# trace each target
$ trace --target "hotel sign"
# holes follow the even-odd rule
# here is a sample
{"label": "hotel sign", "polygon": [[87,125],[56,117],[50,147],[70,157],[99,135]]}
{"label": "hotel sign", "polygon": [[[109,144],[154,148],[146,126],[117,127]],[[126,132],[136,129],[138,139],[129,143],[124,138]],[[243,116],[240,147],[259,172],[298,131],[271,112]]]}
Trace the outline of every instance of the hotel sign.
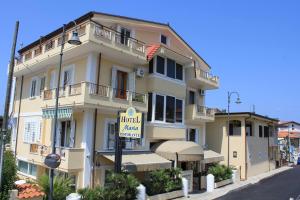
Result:
{"label": "hotel sign", "polygon": [[143,117],[142,113],[138,112],[136,112],[135,108],[131,107],[130,107],[125,111],[127,112],[120,113],[119,124],[119,137],[132,138],[140,138],[142,137],[143,121]]}

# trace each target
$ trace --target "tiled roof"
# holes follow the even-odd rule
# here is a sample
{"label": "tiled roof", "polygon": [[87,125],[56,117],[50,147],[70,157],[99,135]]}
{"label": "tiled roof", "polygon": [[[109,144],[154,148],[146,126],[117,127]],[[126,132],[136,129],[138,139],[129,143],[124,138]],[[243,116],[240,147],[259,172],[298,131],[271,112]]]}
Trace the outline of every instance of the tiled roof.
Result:
{"label": "tiled roof", "polygon": [[32,184],[27,184],[27,183],[25,184],[17,185],[17,189],[19,190],[18,199],[28,199],[38,197],[44,196],[45,194],[40,188],[38,185]]}
{"label": "tiled roof", "polygon": [[278,134],[278,138],[284,138],[289,136],[291,138],[300,138],[300,132],[293,131],[287,132],[289,131],[279,131]]}
{"label": "tiled roof", "polygon": [[160,45],[158,44],[153,44],[151,45],[146,48],[147,58],[148,61],[152,59],[157,51],[160,47]]}

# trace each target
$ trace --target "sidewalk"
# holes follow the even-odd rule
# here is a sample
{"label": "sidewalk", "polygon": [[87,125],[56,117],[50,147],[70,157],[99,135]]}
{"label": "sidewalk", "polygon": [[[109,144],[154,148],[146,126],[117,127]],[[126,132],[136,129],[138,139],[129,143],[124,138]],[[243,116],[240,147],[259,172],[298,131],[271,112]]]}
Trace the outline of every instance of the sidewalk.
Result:
{"label": "sidewalk", "polygon": [[198,199],[205,200],[210,200],[218,198],[227,194],[228,192],[233,191],[239,189],[243,189],[241,188],[246,187],[249,185],[257,183],[261,180],[272,176],[287,170],[292,169],[292,167],[287,166],[283,166],[283,167],[255,176],[249,178],[245,181],[242,181],[232,184],[219,188],[216,189],[212,192],[207,192],[196,194],[191,194],[190,193],[189,198],[180,198],[180,200],[188,199],[191,200],[200,200]]}

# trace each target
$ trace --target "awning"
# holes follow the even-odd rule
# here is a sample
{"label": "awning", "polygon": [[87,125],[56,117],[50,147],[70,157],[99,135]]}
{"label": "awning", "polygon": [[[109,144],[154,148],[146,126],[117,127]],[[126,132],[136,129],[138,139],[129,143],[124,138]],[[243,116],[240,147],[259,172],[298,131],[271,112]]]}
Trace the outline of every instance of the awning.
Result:
{"label": "awning", "polygon": [[[146,153],[142,153],[128,154],[122,155],[122,166],[127,170],[131,172],[140,171],[150,171],[158,169],[171,168],[172,165],[171,161],[168,160],[152,152]],[[113,155],[103,155],[104,157],[113,162],[115,162],[115,156]]]}
{"label": "awning", "polygon": [[[66,119],[71,118],[71,117],[73,113],[73,112],[72,108],[59,108],[58,111],[58,119]],[[42,117],[48,119],[53,119],[55,116],[55,109],[51,108],[53,109],[44,109],[42,110],[43,114]]]}
{"label": "awning", "polygon": [[194,142],[188,141],[177,141],[169,140],[171,141],[167,141],[160,143],[159,143],[153,146],[152,151],[153,151],[159,155],[169,160],[173,160],[175,161],[177,156],[177,161],[198,161],[203,160],[204,154],[203,156],[203,151],[202,147],[198,144]]}
{"label": "awning", "polygon": [[220,154],[211,150],[204,150],[204,162],[205,164],[209,163],[213,163],[222,161],[224,160],[224,156],[223,156]]}

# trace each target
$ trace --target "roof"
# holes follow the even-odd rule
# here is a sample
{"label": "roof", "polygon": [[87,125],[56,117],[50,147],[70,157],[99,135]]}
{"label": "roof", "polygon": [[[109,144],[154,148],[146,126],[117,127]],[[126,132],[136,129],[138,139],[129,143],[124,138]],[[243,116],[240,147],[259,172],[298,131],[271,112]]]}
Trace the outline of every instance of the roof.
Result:
{"label": "roof", "polygon": [[300,123],[293,121],[280,121],[279,124],[282,125],[291,124],[295,124],[300,126]]}
{"label": "roof", "polygon": [[149,46],[146,48],[147,59],[148,61],[152,59],[153,58],[155,54],[158,50],[160,47],[160,45],[158,44],[154,44]]}
{"label": "roof", "polygon": [[[91,11],[89,12],[74,20],[73,20],[66,24],[66,29],[70,29],[76,25],[72,22],[74,21],[78,24],[92,18],[95,15],[103,15],[111,17],[115,17],[130,20],[148,23],[163,26],[167,28],[171,31],[181,40],[182,40],[185,45],[197,56],[210,68],[209,64],[186,42],[175,30],[175,29],[171,27],[169,23],[164,23],[147,20],[136,18],[118,15],[105,13],[101,12]],[[26,51],[39,44],[40,44],[41,41],[45,41],[59,34],[63,31],[63,27],[61,27],[57,29],[42,37],[42,38],[35,41],[17,51],[21,54]]]}
{"label": "roof", "polygon": [[[240,116],[245,115],[249,117],[256,117],[261,118],[272,121],[276,122],[280,121],[279,120],[275,118],[271,118],[267,116],[265,116],[251,112],[230,112],[229,114],[235,116]],[[228,114],[227,112],[218,112],[220,113],[215,113],[216,116],[227,116]]]}
{"label": "roof", "polygon": [[289,131],[291,132],[285,131],[279,131],[278,134],[278,138],[283,138],[287,137],[294,138],[300,138],[300,132],[294,131]]}
{"label": "roof", "polygon": [[18,197],[20,199],[29,199],[33,198],[40,197],[44,196],[45,194],[38,185],[34,184],[30,184],[26,183],[25,184],[17,185],[17,188],[19,192]]}

